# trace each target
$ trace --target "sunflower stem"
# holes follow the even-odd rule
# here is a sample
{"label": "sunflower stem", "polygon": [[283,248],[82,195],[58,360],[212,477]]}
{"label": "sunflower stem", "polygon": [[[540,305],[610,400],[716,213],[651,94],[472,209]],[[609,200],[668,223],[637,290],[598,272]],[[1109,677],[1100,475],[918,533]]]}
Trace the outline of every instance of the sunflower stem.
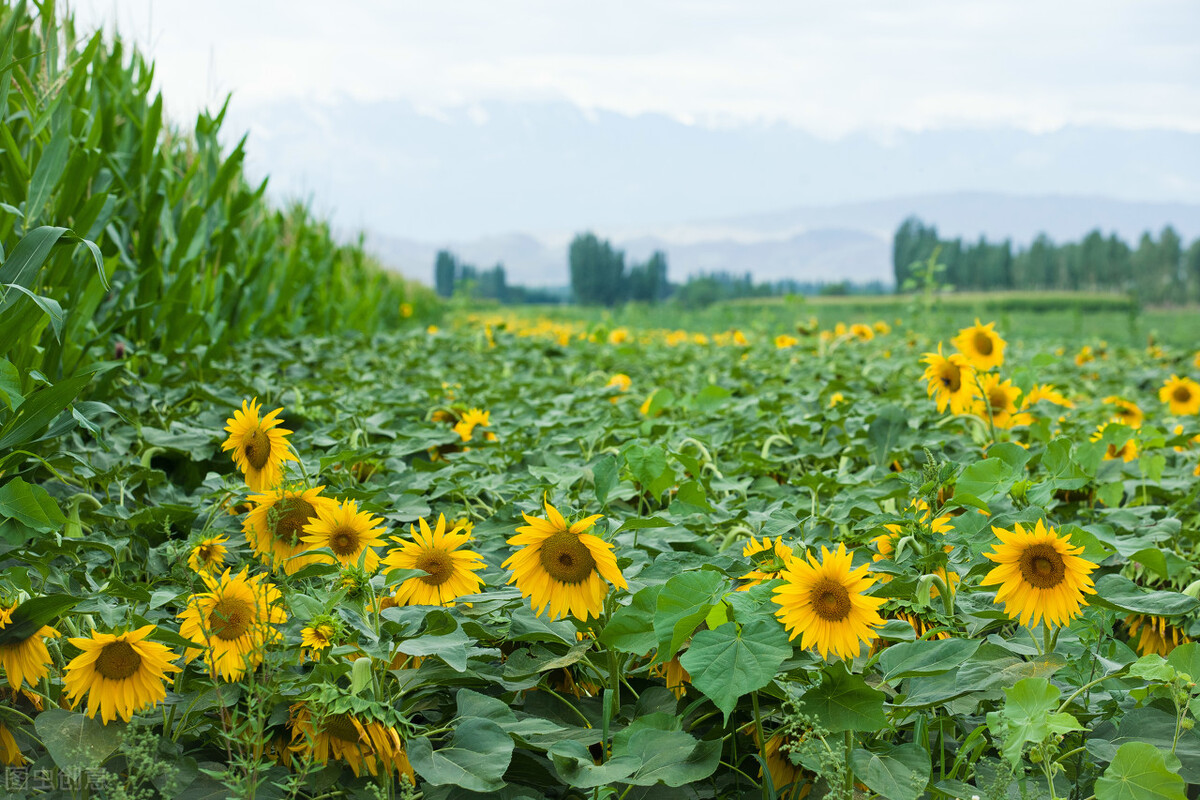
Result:
{"label": "sunflower stem", "polygon": [[1051,627],[1043,620],[1042,624],[1043,630],[1043,647],[1042,649],[1043,655],[1047,655],[1052,651],[1053,647]]}
{"label": "sunflower stem", "polygon": [[853,800],[854,792],[854,781],[851,760],[854,743],[853,731],[847,730],[845,733],[845,757],[844,768],[845,782],[844,797],[848,800]]}
{"label": "sunflower stem", "polygon": [[[766,741],[762,726],[761,715],[759,703],[758,692],[754,690],[751,694],[756,737],[764,776],[768,775],[769,771],[767,767],[766,746]],[[765,797],[767,785],[769,781],[764,780],[762,784]]]}

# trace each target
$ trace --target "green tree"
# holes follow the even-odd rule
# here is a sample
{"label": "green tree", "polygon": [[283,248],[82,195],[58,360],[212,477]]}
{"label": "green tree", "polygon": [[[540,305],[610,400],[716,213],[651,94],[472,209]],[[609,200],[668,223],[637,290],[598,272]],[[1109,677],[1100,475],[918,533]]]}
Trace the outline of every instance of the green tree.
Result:
{"label": "green tree", "polygon": [[435,259],[435,290],[439,297],[448,298],[452,296],[458,276],[458,265],[457,260],[453,254],[446,250],[439,250]]}
{"label": "green tree", "polygon": [[568,255],[572,291],[577,301],[585,305],[599,305],[614,306],[625,297],[626,285],[624,253],[613,248],[608,240],[600,240],[592,232],[576,235],[570,245]]}

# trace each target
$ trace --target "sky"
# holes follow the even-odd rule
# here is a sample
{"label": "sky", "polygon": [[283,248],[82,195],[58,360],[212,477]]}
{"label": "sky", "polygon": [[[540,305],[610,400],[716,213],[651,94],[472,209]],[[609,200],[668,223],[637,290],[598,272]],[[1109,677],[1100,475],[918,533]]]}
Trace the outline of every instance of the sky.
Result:
{"label": "sky", "polygon": [[[854,169],[864,158],[846,142],[865,142],[883,162],[890,147],[906,159],[912,142],[939,142],[958,131],[1026,137],[1003,152],[1018,168],[1052,160],[1038,190],[1168,201],[1200,202],[1200,175],[1155,164],[1141,181],[1137,156],[1118,152],[1141,144],[1112,144],[1111,135],[1172,134],[1200,143],[1200,4],[1193,0],[1009,0],[998,2],[859,0],[837,3],[796,0],[646,0],[591,3],[550,0],[411,2],[80,0],[71,4],[84,27],[114,26],[152,56],[170,115],[179,122],[233,94],[230,125],[251,131],[250,169],[270,174],[277,193],[319,196],[340,224],[428,238],[599,225],[625,226],[768,211],[792,204],[857,201],[912,191],[982,190],[1021,191],[1022,181],[995,174],[995,150],[980,146],[955,161],[906,162],[905,183],[876,181]],[[789,133],[797,161],[845,157],[844,177],[828,170],[785,170],[795,189],[772,180],[771,166],[746,165],[744,152],[762,131]],[[1119,159],[1135,178],[1110,184],[1096,181],[1087,165],[1055,170],[1064,131],[1101,131],[1094,170]],[[632,154],[592,177],[583,143],[594,133],[567,126],[557,140],[546,133],[563,114],[576,115]],[[647,165],[680,142],[698,142],[697,161],[664,173],[653,208],[624,201],[624,192],[646,191]],[[491,169],[492,152],[516,159],[544,199],[501,208],[514,190],[512,165]],[[561,198],[571,186],[557,180],[566,165],[605,185],[592,204]],[[686,175],[711,168],[721,178],[699,193]],[[409,136],[415,118],[432,129]],[[487,202],[464,202],[474,186]]]}

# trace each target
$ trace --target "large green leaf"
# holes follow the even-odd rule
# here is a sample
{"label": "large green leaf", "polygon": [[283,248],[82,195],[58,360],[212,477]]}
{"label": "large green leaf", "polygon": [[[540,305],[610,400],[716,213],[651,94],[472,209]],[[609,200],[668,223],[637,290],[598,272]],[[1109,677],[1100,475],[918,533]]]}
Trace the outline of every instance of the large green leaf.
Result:
{"label": "large green leaf", "polygon": [[793,651],[786,632],[778,622],[772,619],[761,619],[743,626],[727,624],[696,634],[687,650],[680,658],[681,665],[690,673],[692,684],[706,695],[724,714],[727,721],[739,698],[768,684],[784,661],[791,656]]}
{"label": "large green leaf", "polygon": [[826,667],[823,671],[820,684],[807,690],[799,701],[800,710],[804,713],[816,716],[822,726],[835,733],[846,731],[861,731],[868,732],[880,730],[888,724],[883,711],[884,693],[867,685],[862,676],[850,674],[842,661]]}
{"label": "large green leaf", "polygon": [[601,765],[596,765],[590,752],[582,743],[572,740],[564,740],[553,745],[547,752],[560,779],[569,786],[575,789],[590,789],[608,785],[626,779],[641,766],[640,760],[633,755],[625,754],[613,757]]}
{"label": "large green leaf", "polygon": [[602,643],[623,652],[639,655],[647,654],[657,643],[654,624],[658,596],[663,586],[656,585],[643,588],[634,594],[630,604],[619,608],[613,614],[599,637]]}
{"label": "large green leaf", "polygon": [[1183,778],[1168,769],[1163,752],[1153,745],[1140,742],[1128,742],[1121,745],[1112,762],[1095,784],[1095,800],[1186,800],[1185,783]]}
{"label": "large green leaf", "polygon": [[945,640],[919,640],[890,645],[880,656],[879,664],[883,681],[892,682],[909,677],[934,675],[946,672],[961,665],[974,655],[982,643],[982,639],[949,639]]}
{"label": "large green leaf", "polygon": [[929,752],[915,742],[898,745],[884,745],[871,750],[857,748],[852,752],[851,764],[855,778],[883,798],[890,800],[918,800],[925,792],[931,773],[931,762]]}
{"label": "large green leaf", "polygon": [[499,790],[504,784],[502,778],[512,758],[513,742],[507,733],[493,720],[482,718],[469,718],[456,723],[450,744],[435,751],[429,738],[423,736],[412,739],[407,744],[408,756],[414,770],[432,786],[455,785],[471,791],[488,792]]}
{"label": "large green leaf", "polygon": [[78,598],[60,594],[35,597],[25,600],[12,611],[9,622],[0,632],[0,645],[25,640],[32,636],[43,627],[50,624],[68,610],[80,602]]}
{"label": "large green leaf", "polygon": [[728,587],[725,578],[713,571],[702,570],[683,573],[672,578],[663,586],[657,597],[654,619],[654,631],[659,649],[655,661],[664,662],[672,658],[679,648],[705,618],[713,606]]}
{"label": "large green leaf", "polygon": [[1176,616],[1189,613],[1200,605],[1197,599],[1178,592],[1143,590],[1127,578],[1117,574],[1110,574],[1102,577],[1095,582],[1096,595],[1088,595],[1088,601],[1096,605],[1130,613],[1164,616]]}
{"label": "large green leaf", "polygon": [[641,786],[649,786],[659,783],[675,787],[703,780],[714,772],[720,759],[722,744],[721,739],[699,740],[679,729],[679,720],[675,716],[659,712],[640,717],[613,737],[613,757],[631,756],[640,763],[635,771],[625,782]]}
{"label": "large green leaf", "polygon": [[16,520],[31,530],[39,532],[60,531],[67,521],[55,501],[44,488],[26,482],[19,477],[15,477],[0,487],[0,518],[8,518]]}
{"label": "large green leaf", "polygon": [[103,724],[80,713],[51,708],[38,715],[34,721],[34,727],[54,762],[59,768],[67,770],[85,770],[99,767],[115,754],[120,745],[125,724],[118,721]]}
{"label": "large green leaf", "polygon": [[1002,711],[988,713],[987,717],[988,725],[993,734],[1004,742],[1003,753],[1014,767],[1020,764],[1023,747],[1027,744],[1038,744],[1053,734],[1062,734],[1083,729],[1074,717],[1066,713],[1055,713],[1061,694],[1060,690],[1045,678],[1035,677],[1020,680],[1013,687],[1005,689],[1006,700]]}

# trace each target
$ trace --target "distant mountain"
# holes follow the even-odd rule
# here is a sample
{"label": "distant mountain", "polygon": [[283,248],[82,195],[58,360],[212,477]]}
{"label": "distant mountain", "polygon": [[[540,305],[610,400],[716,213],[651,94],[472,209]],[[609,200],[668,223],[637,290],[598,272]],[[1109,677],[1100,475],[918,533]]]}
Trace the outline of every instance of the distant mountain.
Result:
{"label": "distant mountain", "polygon": [[[676,281],[701,272],[750,273],[758,280],[889,282],[892,276],[891,236],[904,218],[914,214],[937,226],[944,236],[976,239],[982,235],[992,240],[1010,239],[1016,244],[1026,244],[1043,231],[1058,241],[1078,240],[1094,228],[1116,233],[1133,244],[1147,230],[1156,233],[1169,223],[1187,241],[1200,236],[1200,205],[1177,203],[1141,203],[1100,198],[1057,196],[1026,197],[977,192],[917,196],[820,207],[799,207],[773,213],[665,225],[652,232],[596,228],[596,234],[609,238],[627,253],[627,262],[643,260],[656,250],[667,252],[670,277]],[[464,261],[484,268],[503,262],[510,283],[534,286],[560,286],[568,281],[566,249],[571,233],[518,234],[433,242],[370,234],[367,245],[388,265],[415,279],[430,283],[436,250],[444,247],[453,251]]]}

